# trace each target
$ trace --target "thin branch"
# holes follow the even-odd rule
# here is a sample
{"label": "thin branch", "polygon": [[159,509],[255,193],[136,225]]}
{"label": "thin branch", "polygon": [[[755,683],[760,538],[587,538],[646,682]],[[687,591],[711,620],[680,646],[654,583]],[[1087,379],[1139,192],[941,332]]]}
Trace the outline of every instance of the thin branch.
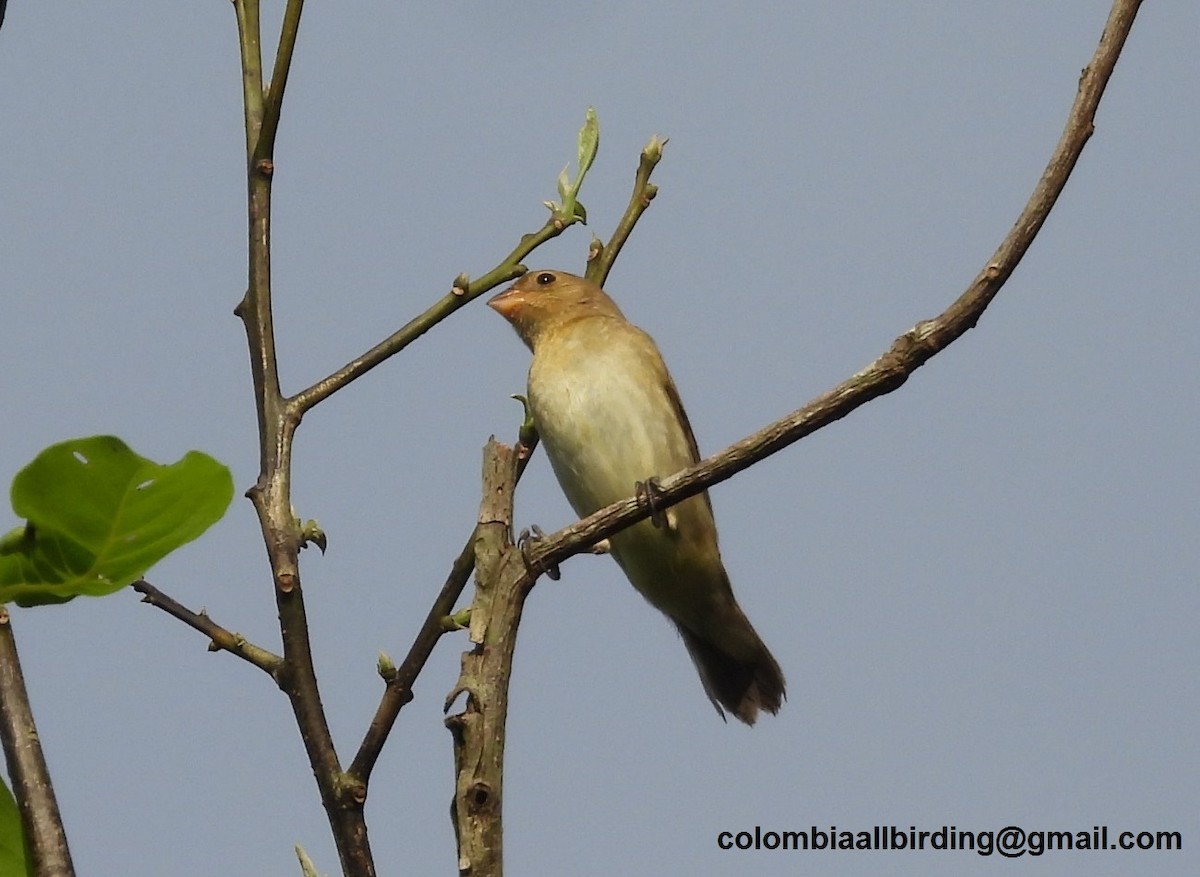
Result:
{"label": "thin branch", "polygon": [[631,197],[627,207],[607,244],[594,243],[585,274],[587,278],[603,286],[616,259],[636,224],[657,194],[659,188],[650,182],[650,176],[662,157],[663,149],[667,141],[658,138],[656,134],[642,151]]}
{"label": "thin branch", "polygon": [[272,156],[279,123],[283,99],[295,46],[304,0],[288,0],[283,20],[272,77],[265,99],[261,128],[258,145],[254,152],[256,158]]}
{"label": "thin branch", "polygon": [[[514,250],[493,269],[476,280],[470,280],[463,274],[456,279],[451,291],[410,322],[368,351],[288,400],[288,404],[296,417],[300,417],[315,405],[399,352],[457,310],[501,284],[522,276],[527,270],[521,261],[545,242],[559,235],[567,228],[579,221],[577,217],[555,213],[540,230],[523,236]],[[629,204],[607,245],[595,247],[589,257],[588,276],[602,284],[621,249],[640,217],[657,193],[657,187],[648,181],[660,159],[665,142],[654,136],[642,151]]]}
{"label": "thin branch", "polygon": [[240,634],[230,631],[213,621],[205,611],[193,612],[142,578],[130,586],[137,592],[143,594],[142,601],[160,609],[208,637],[210,641],[208,651],[227,651],[266,672],[278,681],[284,663],[281,657],[248,641]]}
{"label": "thin branch", "polygon": [[8,770],[20,815],[28,859],[28,872],[43,877],[73,877],[74,871],[63,825],[37,731],[22,673],[7,606],[0,604],[0,732]]}
{"label": "thin branch", "polygon": [[290,405],[297,415],[301,415],[323,400],[363,375],[403,349],[462,307],[499,285],[522,276],[527,270],[520,261],[540,245],[562,233],[568,225],[551,217],[543,227],[536,232],[524,235],[512,252],[493,269],[479,278],[469,282],[462,276],[456,279],[452,290],[407,324],[366,352],[288,400]]}
{"label": "thin branch", "polygon": [[474,567],[474,530],[467,544],[452,565],[450,573],[433,603],[402,664],[386,678],[384,692],[357,752],[347,771],[349,775],[363,782],[367,782],[402,708],[413,700],[413,683],[424,666],[445,629],[442,620],[451,613]]}
{"label": "thin branch", "polygon": [[[441,636],[448,631],[443,621],[451,613],[475,567],[477,527],[471,534],[453,563],[449,575],[431,607],[406,656],[394,673],[388,675],[383,695],[358,751],[347,773],[356,780],[366,784],[401,709],[413,699],[412,687]],[[514,475],[514,484],[519,481],[538,442],[537,432],[524,427],[515,449],[517,463]]]}
{"label": "thin branch", "polygon": [[[768,426],[695,465],[661,480],[657,507],[667,507],[711,487],[815,431],[842,418],[869,401],[898,389],[916,369],[974,327],[1030,246],[1052,209],[1094,128],[1095,113],[1140,5],[1140,0],[1116,0],[1094,56],[1082,74],[1065,129],[1036,188],[1008,235],[965,292],[937,318],[919,323],[894,341],[891,348],[866,368],[792,414]],[[530,564],[539,574],[606,537],[650,515],[650,507],[632,497],[601,510],[530,546]]]}
{"label": "thin branch", "polygon": [[253,155],[261,127],[263,95],[259,0],[233,0],[239,33],[239,45],[242,71],[243,97],[247,156]]}

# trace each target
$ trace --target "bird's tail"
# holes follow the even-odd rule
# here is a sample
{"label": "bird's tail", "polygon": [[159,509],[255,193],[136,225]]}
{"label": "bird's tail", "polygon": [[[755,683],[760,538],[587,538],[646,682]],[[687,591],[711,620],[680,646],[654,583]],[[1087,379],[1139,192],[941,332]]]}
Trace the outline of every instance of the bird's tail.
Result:
{"label": "bird's tail", "polygon": [[678,624],[681,636],[696,667],[707,695],[722,716],[728,711],[747,725],[754,725],[760,709],[775,715],[786,697],[785,682],[780,666],[744,616],[741,618],[747,627],[740,631],[744,638],[753,637],[753,648],[747,650],[750,657],[738,657]]}

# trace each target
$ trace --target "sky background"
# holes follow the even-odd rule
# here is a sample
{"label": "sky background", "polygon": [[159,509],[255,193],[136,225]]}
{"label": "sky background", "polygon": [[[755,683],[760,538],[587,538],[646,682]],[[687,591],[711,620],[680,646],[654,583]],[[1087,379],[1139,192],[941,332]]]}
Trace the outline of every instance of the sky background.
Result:
{"label": "sky background", "polygon": [[[1197,433],[1200,243],[1198,4],[1146,3],[1098,113],[1095,134],[1042,234],[979,325],[892,394],[719,486],[712,493],[734,590],[789,678],[786,708],[751,729],[717,719],[671,626],[632,591],[610,558],[576,557],[531,594],[517,651],[506,771],[506,864],[510,874],[964,874],[1196,874],[1200,836]],[[654,133],[671,139],[655,178],[661,189],[606,284],[629,317],[657,337],[706,455],[785,415],[866,365],[916,322],[939,314],[986,262],[1024,204],[1052,149],[1109,9],[1103,1],[981,3],[611,4],[311,3],[303,20],[276,153],[275,318],[284,391],[296,392],[370,347],[444,294],[457,273],[483,274],[540,224],[589,104],[599,111],[602,150],[581,194],[591,219],[537,252],[526,264],[580,272],[591,232],[607,239],[628,198],[640,149]],[[0,474],[6,480],[47,444],[107,432],[163,463],[200,448],[232,467],[239,493],[255,481],[259,457],[245,337],[232,311],[245,289],[244,153],[235,21],[229,2],[10,3],[0,42]],[[287,702],[261,672],[230,656],[208,654],[203,637],[127,593],[13,613],[18,648],[80,875],[298,874],[291,844],[303,843],[323,873],[338,862]],[[302,569],[325,704],[342,758],[348,762],[378,701],[377,652],[401,658],[477,515],[481,450],[489,434],[515,439],[528,354],[505,322],[478,301],[305,417],[296,445],[294,505],[328,532],[329,553],[305,552]],[[367,811],[380,873],[454,873],[451,742],[440,711],[467,641],[442,639],[374,774]],[[721,852],[718,831],[872,827],[1181,830],[1185,852],[1056,853],[997,865],[972,853]],[[148,575],[164,591],[268,648],[279,648],[269,574],[252,506],[238,496],[225,520]],[[540,453],[518,489],[517,524],[554,530],[574,519]]]}

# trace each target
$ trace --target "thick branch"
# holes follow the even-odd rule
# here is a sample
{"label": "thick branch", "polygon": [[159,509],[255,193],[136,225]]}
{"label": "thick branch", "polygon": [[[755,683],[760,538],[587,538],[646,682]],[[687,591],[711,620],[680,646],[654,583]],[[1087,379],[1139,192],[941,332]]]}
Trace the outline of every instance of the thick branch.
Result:
{"label": "thick branch", "polygon": [[45,877],[73,877],[74,872],[65,834],[26,690],[7,607],[0,604],[0,736],[26,842],[29,873]]}
{"label": "thick branch", "polygon": [[[898,389],[915,370],[972,328],[1017,266],[1051,211],[1094,128],[1095,113],[1140,5],[1140,0],[1116,0],[1095,53],[1082,75],[1065,129],[1036,188],[1008,235],[966,291],[937,318],[919,323],[897,339],[888,350],[866,368],[792,414],[764,428],[698,464],[661,480],[657,506],[670,506],[728,478],[811,433],[842,418],[869,401]],[[650,509],[633,497],[608,507],[534,544],[530,551],[531,566],[540,573],[606,537],[650,515]]]}
{"label": "thick branch", "polygon": [[519,553],[510,543],[513,495],[517,458],[512,449],[491,440],[485,450],[483,495],[475,541],[477,585],[471,612],[470,638],[475,647],[462,655],[460,679],[446,701],[447,710],[458,695],[467,695],[463,712],[447,717],[446,723],[454,738],[456,782],[452,814],[457,842],[459,871],[478,877],[499,877],[502,871],[502,789],[508,690],[516,639],[524,602],[532,584]]}

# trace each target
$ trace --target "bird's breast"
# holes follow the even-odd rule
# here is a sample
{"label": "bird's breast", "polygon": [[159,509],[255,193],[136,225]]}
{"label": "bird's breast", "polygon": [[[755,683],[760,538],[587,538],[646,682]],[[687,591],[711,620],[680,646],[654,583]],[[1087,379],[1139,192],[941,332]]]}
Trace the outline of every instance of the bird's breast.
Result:
{"label": "bird's breast", "polygon": [[553,469],[575,511],[582,516],[633,494],[636,482],[673,473],[693,462],[687,432],[666,389],[666,371],[651,342],[630,326],[623,332],[588,332],[585,325],[577,331],[566,331],[535,353],[529,374],[529,399],[534,418]]}

